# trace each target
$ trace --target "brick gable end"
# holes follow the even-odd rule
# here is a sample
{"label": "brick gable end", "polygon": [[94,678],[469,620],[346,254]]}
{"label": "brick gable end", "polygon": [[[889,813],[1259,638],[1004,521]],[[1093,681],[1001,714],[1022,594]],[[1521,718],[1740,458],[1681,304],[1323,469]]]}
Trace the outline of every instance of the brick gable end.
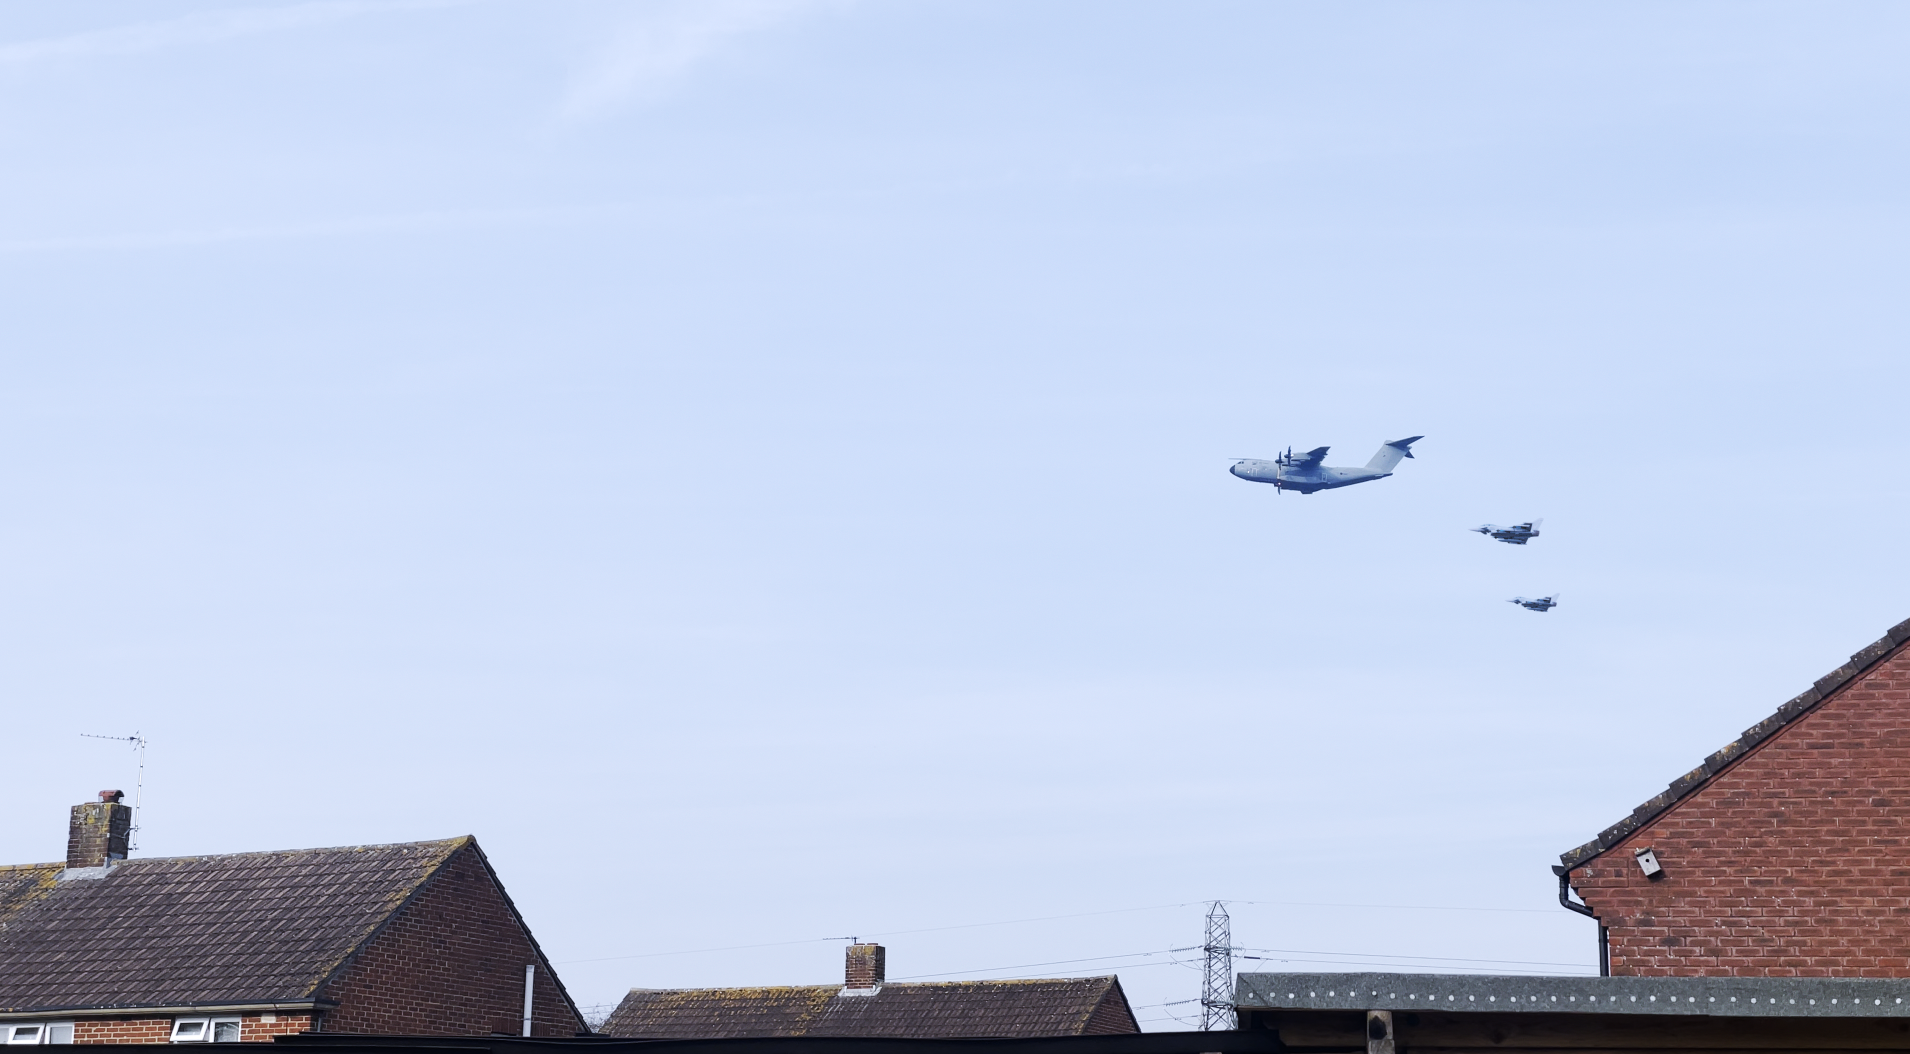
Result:
{"label": "brick gable end", "polygon": [[323,1032],[395,1035],[483,1035],[499,1032],[515,1036],[521,1032],[524,965],[536,963],[533,1036],[570,1038],[587,1029],[475,849],[463,849],[453,855],[423,889],[362,948],[323,994],[339,1004],[320,1021]]}
{"label": "brick gable end", "polygon": [[1080,1034],[1095,1035],[1132,1034],[1140,1031],[1124,993],[1117,982],[1102,998],[1089,1017]]}
{"label": "brick gable end", "polygon": [[[1904,820],[1910,813],[1910,650],[1900,646],[1822,703],[1760,743],[1694,792],[1569,873],[1573,887],[1608,929],[1612,974],[1618,976],[1789,976],[1910,977],[1910,862]],[[1649,881],[1635,861],[1634,850],[1651,847],[1665,870],[1662,879]]]}

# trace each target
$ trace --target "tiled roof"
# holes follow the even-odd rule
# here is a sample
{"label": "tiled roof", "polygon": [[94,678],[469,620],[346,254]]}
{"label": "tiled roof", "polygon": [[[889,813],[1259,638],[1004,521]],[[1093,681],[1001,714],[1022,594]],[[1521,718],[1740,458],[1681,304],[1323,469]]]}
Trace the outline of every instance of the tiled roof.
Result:
{"label": "tiled roof", "polygon": [[1866,671],[1910,640],[1910,619],[1891,628],[1884,637],[1851,656],[1847,663],[1816,681],[1812,687],[1779,707],[1775,713],[1748,729],[1660,793],[1636,808],[1629,816],[1601,832],[1596,839],[1560,855],[1564,869],[1576,868],[1621,842],[1627,836],[1709,782],[1715,776],[1786,725],[1807,714]]}
{"label": "tiled roof", "polygon": [[64,869],[62,863],[0,866],[0,927],[4,927],[12,916],[54,888],[56,876]]}
{"label": "tiled roof", "polygon": [[1117,977],[1067,979],[885,984],[871,994],[843,995],[840,986],[814,986],[630,991],[600,1031],[609,1037],[654,1039],[864,1036],[898,1038],[1010,1038],[1138,1032]]}
{"label": "tiled roof", "polygon": [[440,841],[277,852],[128,860],[101,877],[72,877],[56,882],[60,864],[0,868],[0,1011],[247,1004],[312,1000],[328,977],[457,850],[475,843],[467,837]]}

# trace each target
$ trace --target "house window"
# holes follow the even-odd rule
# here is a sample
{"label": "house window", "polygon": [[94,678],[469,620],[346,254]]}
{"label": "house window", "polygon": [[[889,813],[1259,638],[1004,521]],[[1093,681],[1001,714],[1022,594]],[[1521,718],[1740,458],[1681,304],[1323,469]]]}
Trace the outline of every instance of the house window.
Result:
{"label": "house window", "polygon": [[0,1041],[7,1045],[72,1044],[74,1027],[72,1022],[31,1022],[27,1023],[0,1023]]}
{"label": "house window", "polygon": [[171,1040],[176,1043],[195,1042],[238,1042],[240,1038],[240,1019],[236,1017],[175,1018]]}

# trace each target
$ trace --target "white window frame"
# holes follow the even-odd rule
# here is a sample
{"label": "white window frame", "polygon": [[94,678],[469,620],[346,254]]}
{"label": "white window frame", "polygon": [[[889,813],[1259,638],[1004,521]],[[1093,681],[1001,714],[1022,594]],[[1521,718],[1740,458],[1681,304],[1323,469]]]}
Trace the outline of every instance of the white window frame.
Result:
{"label": "white window frame", "polygon": [[[72,1044],[74,1023],[70,1021],[25,1021],[21,1022],[0,1022],[0,1045],[19,1045]],[[65,1039],[53,1039],[54,1030],[63,1027]],[[30,1038],[20,1037],[18,1032],[23,1029],[35,1030]]]}
{"label": "white window frame", "polygon": [[[211,1016],[209,1017],[183,1017],[174,1019],[170,1042],[176,1043],[207,1043],[218,1042],[213,1038],[220,1024],[231,1024],[242,1029],[242,1018],[238,1016]],[[181,1036],[182,1027],[198,1024],[197,1035]],[[240,1042],[237,1038],[228,1042]]]}

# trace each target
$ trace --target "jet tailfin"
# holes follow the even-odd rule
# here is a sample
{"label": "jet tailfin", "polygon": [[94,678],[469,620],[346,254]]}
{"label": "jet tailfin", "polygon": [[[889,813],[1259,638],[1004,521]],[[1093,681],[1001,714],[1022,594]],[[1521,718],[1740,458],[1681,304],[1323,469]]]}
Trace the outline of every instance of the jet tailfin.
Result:
{"label": "jet tailfin", "polygon": [[1391,472],[1402,458],[1413,458],[1410,445],[1424,436],[1414,436],[1405,439],[1389,442],[1382,446],[1365,467],[1367,471],[1380,472]]}

